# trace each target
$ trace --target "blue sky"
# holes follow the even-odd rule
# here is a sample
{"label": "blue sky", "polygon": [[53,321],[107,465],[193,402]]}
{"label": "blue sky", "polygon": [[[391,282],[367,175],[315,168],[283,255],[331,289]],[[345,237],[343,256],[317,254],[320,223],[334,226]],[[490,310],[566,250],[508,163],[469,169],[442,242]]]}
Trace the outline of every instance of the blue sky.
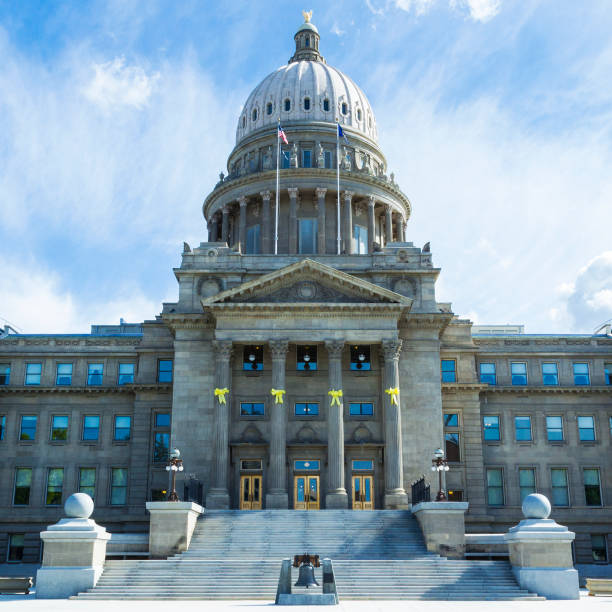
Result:
{"label": "blue sky", "polygon": [[200,206],[231,151],[241,106],[258,81],[289,59],[302,9],[313,9],[326,61],[350,75],[364,89],[376,113],[381,145],[400,185],[414,206],[406,237],[418,245],[431,241],[435,265],[442,267],[437,299],[452,302],[454,311],[479,323],[525,323],[528,333],[589,332],[612,316],[612,245],[610,239],[612,164],[612,5],[607,1],[455,0],[361,0],[328,2],[260,1],[205,2],[201,1],[16,2],[0,0],[0,264],[0,316],[26,333],[88,331],[88,324],[151,318],[178,293],[171,267],[179,265],[183,239],[196,245],[206,237]]}

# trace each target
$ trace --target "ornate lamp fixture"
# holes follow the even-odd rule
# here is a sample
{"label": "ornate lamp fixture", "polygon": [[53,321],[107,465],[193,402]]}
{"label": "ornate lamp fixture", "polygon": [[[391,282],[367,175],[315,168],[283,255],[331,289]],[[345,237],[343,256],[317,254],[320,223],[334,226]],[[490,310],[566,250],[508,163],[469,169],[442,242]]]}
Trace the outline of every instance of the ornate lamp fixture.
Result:
{"label": "ornate lamp fixture", "polygon": [[176,502],[180,501],[176,491],[176,476],[177,472],[183,471],[183,460],[179,458],[180,456],[180,450],[174,447],[169,454],[169,463],[166,467],[166,471],[171,472],[172,474],[172,482],[171,486],[172,490],[168,497],[167,501],[172,501]]}
{"label": "ornate lamp fixture", "polygon": [[443,449],[439,448],[434,451],[434,458],[432,461],[432,465],[431,470],[434,472],[438,472],[439,478],[439,489],[435,501],[448,501],[445,490],[445,473],[450,469],[445,458],[445,454]]}

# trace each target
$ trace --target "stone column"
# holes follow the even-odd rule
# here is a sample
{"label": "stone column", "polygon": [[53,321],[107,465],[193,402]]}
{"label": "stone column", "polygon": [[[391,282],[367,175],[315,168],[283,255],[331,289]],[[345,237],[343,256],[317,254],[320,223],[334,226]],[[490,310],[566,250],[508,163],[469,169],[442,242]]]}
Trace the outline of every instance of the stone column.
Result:
{"label": "stone column", "polygon": [[[344,479],[345,474],[344,455],[343,398],[339,398],[339,404],[335,401],[332,406],[332,397],[328,395],[328,414],[327,418],[328,432],[328,489],[325,500],[326,509],[340,509],[348,507],[348,499]],[[341,340],[330,340],[325,342],[329,358],[328,373],[328,381],[329,390],[342,390],[342,354],[345,342]]]}
{"label": "stone column", "polygon": [[242,254],[246,254],[246,217],[247,197],[242,196],[238,198],[240,208],[239,223],[239,249]]}
{"label": "stone column", "polygon": [[373,248],[375,232],[375,200],[374,196],[370,196],[368,202],[368,253],[372,254],[374,249]]}
{"label": "stone column", "polygon": [[289,254],[297,254],[298,239],[297,216],[297,206],[298,188],[289,188],[288,191],[290,200],[289,217]]}
{"label": "stone column", "polygon": [[[277,404],[274,397],[270,396],[270,433],[268,489],[266,496],[266,509],[288,509],[286,454],[287,407],[285,403]],[[268,343],[272,354],[272,388],[285,390],[285,380],[286,358],[288,347],[288,340],[273,340]],[[285,393],[284,401],[287,402]]]}
{"label": "stone column", "polygon": [[270,254],[273,252],[272,245],[272,229],[270,215],[270,209],[271,191],[262,191],[260,194],[263,200],[262,215],[262,229],[261,233],[262,253],[265,254]]}
{"label": "stone column", "polygon": [[385,221],[385,230],[386,232],[385,243],[389,243],[393,241],[392,228],[392,209],[388,204],[385,208],[385,212],[386,216]]}
{"label": "stone column", "polygon": [[[209,491],[206,498],[206,507],[212,509],[229,509],[229,417],[231,405],[231,372],[230,366],[233,349],[232,341],[214,341],[215,355],[215,388],[229,388],[230,392],[225,394],[225,403],[220,402],[218,397],[213,396],[214,406],[215,447],[214,456],[215,473],[212,481],[214,485]],[[213,388],[209,393],[213,394]]]}
{"label": "stone column", "polygon": [[221,237],[221,241],[229,244],[229,206],[225,205],[222,210],[222,224]]}
{"label": "stone column", "polygon": [[385,393],[388,388],[399,388],[399,357],[402,344],[402,340],[384,340],[382,344],[382,352],[384,360],[383,393],[384,419],[385,447],[385,486],[384,507],[390,509],[408,509],[408,498],[403,486],[402,428],[401,419],[401,393],[396,396],[397,404],[393,402],[393,394]]}
{"label": "stone column", "polygon": [[353,192],[345,191],[344,194],[344,241],[344,250],[345,254],[349,255],[354,253],[353,240],[352,204],[352,200]]}
{"label": "stone column", "polygon": [[326,237],[325,226],[326,220],[325,199],[327,188],[316,188],[318,214],[317,254],[325,254],[326,250]]}
{"label": "stone column", "polygon": [[404,223],[403,218],[401,215],[397,215],[396,218],[396,230],[397,240],[400,242],[404,242],[403,233],[403,225]]}
{"label": "stone column", "polygon": [[219,221],[216,213],[212,216],[210,224],[209,242],[217,242],[219,239]]}

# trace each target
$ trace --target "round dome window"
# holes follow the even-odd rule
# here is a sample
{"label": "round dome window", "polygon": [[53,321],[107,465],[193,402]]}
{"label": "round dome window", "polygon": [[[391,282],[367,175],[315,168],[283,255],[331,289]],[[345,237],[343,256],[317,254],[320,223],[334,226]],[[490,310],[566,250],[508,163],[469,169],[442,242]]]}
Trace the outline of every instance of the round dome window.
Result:
{"label": "round dome window", "polygon": [[284,100],[284,108],[285,112],[289,112],[291,109],[291,102],[288,98]]}

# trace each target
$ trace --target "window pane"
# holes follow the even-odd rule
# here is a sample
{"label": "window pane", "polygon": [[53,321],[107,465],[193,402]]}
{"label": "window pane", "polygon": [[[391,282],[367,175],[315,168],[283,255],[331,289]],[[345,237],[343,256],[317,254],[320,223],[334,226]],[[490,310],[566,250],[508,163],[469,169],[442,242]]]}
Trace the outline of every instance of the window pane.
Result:
{"label": "window pane", "polygon": [[95,493],[95,486],[96,468],[80,468],[79,473],[79,491],[88,494],[93,500]]}
{"label": "window pane", "polygon": [[61,505],[62,501],[62,493],[64,474],[64,468],[50,468],[48,472],[47,488],[46,501],[46,505]]}
{"label": "window pane", "polygon": [[331,169],[332,167],[332,155],[331,151],[325,151],[324,154],[324,160],[325,168],[327,169]]}
{"label": "window pane", "polygon": [[29,505],[30,490],[32,479],[32,468],[16,468],[15,475],[15,487],[13,499],[13,503],[16,505]]}
{"label": "window pane", "polygon": [[127,500],[127,469],[123,468],[112,468],[111,473],[111,497],[110,501],[111,505],[124,505]]}
{"label": "window pane", "polygon": [[521,504],[523,502],[524,498],[528,495],[536,492],[535,470],[530,468],[523,468],[519,470],[519,483]]}
{"label": "window pane", "polygon": [[577,385],[589,385],[590,383],[589,372],[587,363],[573,363],[574,379],[574,383]]}
{"label": "window pane", "polygon": [[496,385],[496,368],[495,363],[480,363],[480,381],[483,383],[487,383],[491,385]]}
{"label": "window pane", "polygon": [[458,419],[458,414],[456,413],[449,413],[444,415],[444,426],[447,427],[457,427],[459,426]]}
{"label": "window pane", "polygon": [[168,460],[169,447],[170,435],[168,432],[156,432],[154,439],[154,447],[153,460],[159,462]]}
{"label": "window pane", "polygon": [[591,535],[591,539],[592,557],[594,561],[599,562],[607,562],[607,550],[606,535]]}
{"label": "window pane", "polygon": [[512,385],[527,385],[527,375],[526,364],[521,362],[512,362],[511,365]]}
{"label": "window pane", "polygon": [[578,420],[579,436],[580,441],[595,441],[594,422],[594,418],[590,416],[579,416],[577,420]]}
{"label": "window pane", "polygon": [[257,224],[252,226],[247,229],[247,235],[246,239],[247,241],[245,254],[260,254],[260,226],[261,225]]}
{"label": "window pane", "polygon": [[567,470],[562,468],[552,468],[551,471],[552,495],[552,503],[556,506],[569,506],[568,482],[567,479]]}
{"label": "window pane", "polygon": [[10,381],[10,364],[0,364],[0,385],[8,385]]}
{"label": "window pane", "polygon": [[499,441],[500,439],[499,416],[484,416],[483,419],[484,439],[492,441]]}
{"label": "window pane", "polygon": [[87,440],[92,441],[98,440],[99,434],[100,417],[96,415],[89,415],[84,417],[83,428],[83,440]]}
{"label": "window pane", "polygon": [[455,360],[441,360],[441,370],[442,382],[456,382],[456,364]]}
{"label": "window pane", "polygon": [[587,506],[601,506],[602,501],[601,498],[599,469],[583,469],[583,475],[585,491],[585,497]]}
{"label": "window pane", "polygon": [[556,363],[543,363],[542,367],[543,385],[558,385],[558,369]]}
{"label": "window pane", "polygon": [[134,383],[135,364],[131,363],[119,363],[119,370],[118,385]]}
{"label": "window pane", "polygon": [[262,403],[241,403],[240,406],[241,412],[241,416],[264,416],[265,412],[265,405]]}
{"label": "window pane", "polygon": [[52,416],[52,422],[51,439],[54,440],[63,441],[67,440],[68,424],[68,416]]}
{"label": "window pane", "polygon": [[516,441],[531,441],[531,418],[528,416],[520,416],[515,418],[515,423]]}
{"label": "window pane", "polygon": [[352,468],[354,471],[365,470],[371,471],[374,467],[374,463],[373,460],[352,460]]}
{"label": "window pane", "polygon": [[[612,363],[605,363],[604,365],[605,381],[607,385],[612,385]],[[0,384],[2,384],[1,381],[1,366],[0,369]]]}
{"label": "window pane", "polygon": [[355,241],[356,249],[355,254],[368,254],[368,233],[366,227],[355,224],[353,228],[353,236]]}
{"label": "window pane", "polygon": [[96,363],[98,364],[88,364],[88,378],[87,385],[101,385],[103,380],[103,364]]}
{"label": "window pane", "polygon": [[312,254],[316,253],[316,245],[317,223],[317,219],[299,219],[299,254]]}
{"label": "window pane", "polygon": [[373,416],[373,403],[349,403],[349,414],[352,416]]}
{"label": "window pane", "polygon": [[563,436],[562,417],[558,416],[546,416],[547,433],[547,437],[549,441],[563,441]]}
{"label": "window pane", "polygon": [[302,153],[302,167],[305,168],[311,168],[312,164],[312,152],[309,150],[303,150]]}
{"label": "window pane", "polygon": [[34,440],[36,435],[37,416],[22,416],[21,419],[20,440]]}
{"label": "window pane", "polygon": [[367,371],[371,369],[370,352],[370,346],[360,345],[353,345],[350,349],[350,369],[357,371]]}
{"label": "window pane", "polygon": [[308,345],[298,345],[296,348],[296,362],[297,370],[302,371],[313,371],[317,369],[317,347]]}
{"label": "window pane", "polygon": [[501,469],[488,469],[487,472],[487,482],[488,486],[502,486],[502,473]]}
{"label": "window pane", "polygon": [[248,371],[259,371],[263,370],[263,348],[260,346],[245,346],[243,349],[243,370]]}
{"label": "window pane", "polygon": [[0,415],[0,441],[4,440],[4,436],[6,427],[6,416],[4,415]]}
{"label": "window pane", "polygon": [[487,470],[487,496],[489,505],[504,505],[503,490],[503,485],[502,470],[498,468]]}
{"label": "window pane", "polygon": [[71,382],[73,366],[71,363],[64,363],[62,364],[57,364],[56,385],[71,385]]}
{"label": "window pane", "polygon": [[26,366],[26,372],[25,385],[36,385],[40,384],[41,380],[42,364],[40,363],[28,363]]}
{"label": "window pane", "polygon": [[296,460],[294,463],[294,470],[299,471],[315,471],[320,469],[320,462],[317,460]]}
{"label": "window pane", "polygon": [[131,416],[115,416],[115,434],[114,439],[118,441],[129,441],[131,434]]}
{"label": "window pane", "polygon": [[158,382],[165,383],[172,382],[172,366],[173,364],[172,360],[159,360],[158,365]]}
{"label": "window pane", "polygon": [[9,547],[7,559],[10,562],[19,562],[23,560],[23,555],[25,536],[24,534],[9,534]]}
{"label": "window pane", "polygon": [[155,413],[155,427],[170,427],[171,419],[169,413]]}
{"label": "window pane", "polygon": [[447,432],[445,435],[445,447],[446,457],[448,461],[453,462],[460,462],[460,456],[459,433],[451,433]]}
{"label": "window pane", "polygon": [[319,403],[295,403],[295,416],[311,416],[319,414]]}

